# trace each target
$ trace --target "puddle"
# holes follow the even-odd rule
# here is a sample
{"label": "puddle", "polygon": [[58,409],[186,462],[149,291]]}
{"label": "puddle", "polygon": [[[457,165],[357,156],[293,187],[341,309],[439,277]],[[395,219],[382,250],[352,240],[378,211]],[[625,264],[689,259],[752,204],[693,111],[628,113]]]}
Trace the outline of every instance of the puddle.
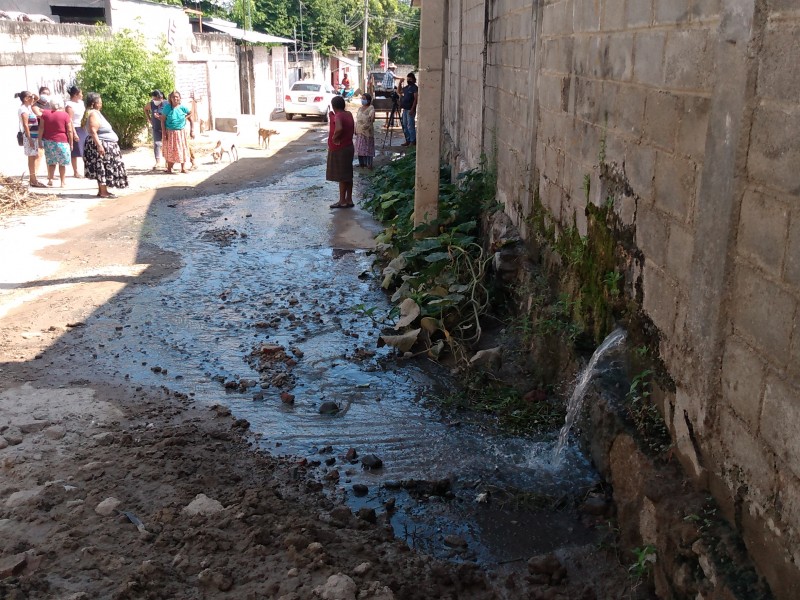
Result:
{"label": "puddle", "polygon": [[[568,501],[582,496],[600,480],[585,458],[568,447],[562,466],[555,470],[549,463],[554,441],[492,436],[477,425],[451,425],[430,407],[432,398],[455,387],[447,372],[431,362],[397,362],[386,348],[376,349],[378,327],[352,309],[356,306],[376,307],[379,315],[390,308],[371,271],[372,258],[359,248],[330,248],[333,229],[330,204],[338,193],[333,184],[323,184],[324,166],[301,169],[271,186],[153,206],[147,222],[148,242],[181,255],[183,265],[174,275],[150,286],[128,286],[115,300],[101,307],[79,335],[100,371],[141,384],[165,385],[207,403],[226,402],[238,417],[246,418],[266,450],[319,462],[320,481],[334,469],[339,470],[339,490],[355,508],[370,507],[382,512],[395,501],[391,522],[397,535],[433,555],[498,564],[513,561],[568,544],[580,544],[592,539]],[[295,363],[282,387],[267,386],[260,373],[250,368],[245,357],[264,344],[280,346]],[[382,458],[383,468],[371,472],[343,458],[351,447],[362,457],[370,453]],[[448,480],[447,492],[421,494],[408,480]],[[334,402],[341,408],[335,415],[319,414],[323,402]],[[354,484],[367,485],[367,495],[355,496]],[[294,395],[293,405],[281,400],[281,391]],[[466,543],[466,548],[455,545],[453,535]]]}

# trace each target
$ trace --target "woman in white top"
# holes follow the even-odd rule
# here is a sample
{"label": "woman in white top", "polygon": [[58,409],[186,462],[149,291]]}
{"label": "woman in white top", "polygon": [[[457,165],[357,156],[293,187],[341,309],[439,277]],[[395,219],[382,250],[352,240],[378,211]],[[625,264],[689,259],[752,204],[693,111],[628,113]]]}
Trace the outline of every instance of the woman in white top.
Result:
{"label": "woman in white top", "polygon": [[81,126],[83,117],[85,112],[85,106],[83,102],[83,94],[81,89],[74,85],[67,90],[70,96],[70,100],[65,103],[66,107],[66,111],[71,117],[73,129],[73,139],[75,142],[72,149],[71,160],[75,179],[84,177],[78,170],[78,158],[82,158],[87,134],[86,129]]}
{"label": "woman in white top", "polygon": [[45,184],[38,181],[36,174],[39,161],[38,117],[32,106],[38,98],[33,92],[23,91],[14,95],[21,100],[21,104],[18,110],[19,129],[22,136],[24,154],[28,157],[29,179],[29,185],[32,187],[45,187]]}

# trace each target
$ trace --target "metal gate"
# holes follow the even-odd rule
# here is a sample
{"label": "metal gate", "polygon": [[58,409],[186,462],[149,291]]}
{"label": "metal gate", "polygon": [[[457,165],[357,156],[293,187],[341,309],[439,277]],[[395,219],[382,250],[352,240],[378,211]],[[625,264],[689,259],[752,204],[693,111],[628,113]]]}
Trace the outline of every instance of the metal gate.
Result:
{"label": "metal gate", "polygon": [[276,109],[280,110],[284,110],[284,83],[286,75],[285,70],[285,64],[283,56],[276,56],[277,53],[273,53],[273,70],[276,94]]}

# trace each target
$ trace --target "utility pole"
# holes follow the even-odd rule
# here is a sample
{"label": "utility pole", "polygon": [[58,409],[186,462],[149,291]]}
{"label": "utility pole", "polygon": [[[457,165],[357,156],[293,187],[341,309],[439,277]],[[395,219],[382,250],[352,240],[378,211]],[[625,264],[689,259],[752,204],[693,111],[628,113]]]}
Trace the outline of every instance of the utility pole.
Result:
{"label": "utility pole", "polygon": [[364,0],[364,20],[363,27],[362,50],[362,76],[361,87],[363,90],[367,90],[367,75],[368,47],[368,30],[369,8],[369,0]]}
{"label": "utility pole", "polygon": [[311,41],[311,50],[312,72],[312,79],[315,79],[315,65],[314,52],[313,31],[314,29],[312,25],[312,27],[310,27]]}
{"label": "utility pole", "polygon": [[300,16],[300,24],[301,46],[301,51],[305,51],[304,43],[303,20],[303,5],[302,0],[299,0]]}

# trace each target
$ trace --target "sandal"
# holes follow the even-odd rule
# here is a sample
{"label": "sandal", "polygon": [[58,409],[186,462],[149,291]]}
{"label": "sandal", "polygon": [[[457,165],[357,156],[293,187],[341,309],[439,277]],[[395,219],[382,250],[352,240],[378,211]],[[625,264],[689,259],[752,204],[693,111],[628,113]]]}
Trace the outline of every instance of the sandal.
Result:
{"label": "sandal", "polygon": [[355,204],[343,204],[335,203],[328,206],[332,209],[343,208],[341,209],[348,208],[353,208]]}
{"label": "sandal", "polygon": [[108,193],[106,194],[98,195],[99,198],[117,198],[117,195],[116,195],[112,193]]}
{"label": "sandal", "polygon": [[30,187],[39,188],[43,188],[47,187],[46,185],[42,183],[37,180],[36,182],[30,182],[29,185]]}

